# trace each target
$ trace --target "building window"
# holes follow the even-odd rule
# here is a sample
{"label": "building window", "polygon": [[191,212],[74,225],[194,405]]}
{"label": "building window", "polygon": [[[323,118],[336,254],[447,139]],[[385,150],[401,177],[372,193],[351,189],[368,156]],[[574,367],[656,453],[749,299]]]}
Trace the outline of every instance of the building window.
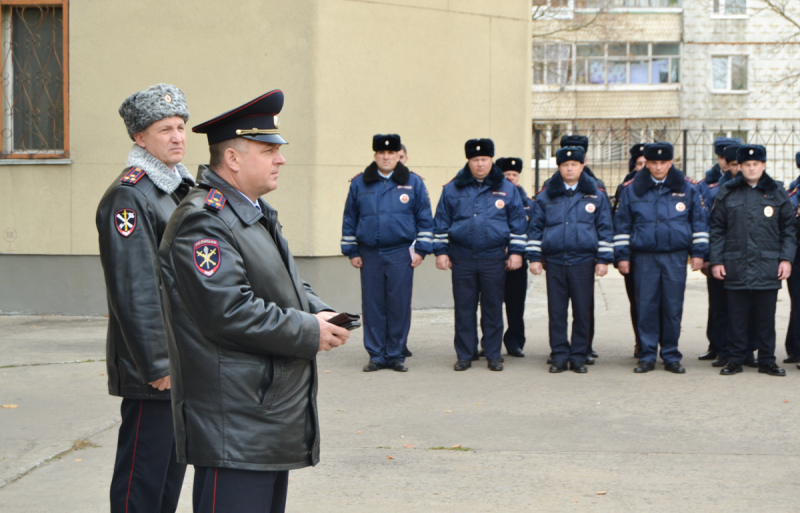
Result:
{"label": "building window", "polygon": [[714,14],[729,15],[746,15],[746,0],[713,0],[713,10]]}
{"label": "building window", "polygon": [[641,7],[654,8],[677,8],[681,7],[681,0],[575,0],[575,7],[579,9],[596,9],[619,8]]}
{"label": "building window", "polygon": [[747,56],[714,56],[712,59],[712,89],[715,91],[727,92],[728,91],[747,91]]}
{"label": "building window", "polygon": [[30,1],[0,0],[0,38],[2,42],[2,52],[0,56],[0,82],[2,109],[0,124],[2,136],[2,150],[0,158],[68,158],[68,78],[67,57],[68,35],[67,20],[68,0]]}
{"label": "building window", "polygon": [[589,85],[667,84],[680,82],[680,43],[579,43],[574,46],[570,44],[536,44],[533,49],[534,69],[533,77],[535,85]]}

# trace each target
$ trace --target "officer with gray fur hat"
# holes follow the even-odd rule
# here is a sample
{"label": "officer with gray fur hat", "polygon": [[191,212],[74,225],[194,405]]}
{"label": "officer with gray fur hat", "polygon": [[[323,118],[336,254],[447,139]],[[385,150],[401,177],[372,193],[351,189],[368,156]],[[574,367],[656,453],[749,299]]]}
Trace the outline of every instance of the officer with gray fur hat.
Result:
{"label": "officer with gray fur hat", "polygon": [[177,507],[186,467],[177,461],[171,405],[170,374],[158,252],[160,242],[170,216],[195,182],[181,162],[185,153],[185,126],[189,113],[183,93],[173,85],[159,84],[132,95],[124,101],[119,110],[133,143],[123,173],[116,177],[101,199],[96,216],[100,254],[105,276],[109,315],[107,339],[107,369],[109,394],[122,398],[118,444],[110,491],[111,512],[174,512]]}

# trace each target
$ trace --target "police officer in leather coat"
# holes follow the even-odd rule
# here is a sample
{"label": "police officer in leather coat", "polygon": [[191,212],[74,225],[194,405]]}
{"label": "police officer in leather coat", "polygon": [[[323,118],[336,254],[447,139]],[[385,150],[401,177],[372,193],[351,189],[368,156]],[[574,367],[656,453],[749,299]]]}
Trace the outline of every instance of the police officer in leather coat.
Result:
{"label": "police officer in leather coat", "polygon": [[107,293],[109,316],[106,359],[109,393],[122,398],[119,438],[110,494],[112,512],[176,511],[186,466],[177,462],[170,402],[170,371],[168,362],[167,339],[157,252],[169,218],[195,181],[181,163],[185,150],[185,123],[189,116],[183,93],[173,85],[159,84],[126,98],[119,110],[131,138],[135,142],[129,154],[126,169],[114,181],[104,195],[97,209],[96,222]]}
{"label": "police officer in leather coat", "polygon": [[301,278],[278,220],[278,212],[259,197],[276,189],[280,166],[284,164],[277,118],[283,104],[283,92],[275,90],[193,128],[194,132],[207,134],[211,156],[198,185],[180,205],[169,222],[159,253],[171,336],[168,341],[173,387],[173,408],[179,460],[195,465],[195,511],[275,512],[284,510],[289,470],[315,465],[319,460],[320,435],[318,426],[316,354],[344,343],[350,332],[325,321],[335,314]]}

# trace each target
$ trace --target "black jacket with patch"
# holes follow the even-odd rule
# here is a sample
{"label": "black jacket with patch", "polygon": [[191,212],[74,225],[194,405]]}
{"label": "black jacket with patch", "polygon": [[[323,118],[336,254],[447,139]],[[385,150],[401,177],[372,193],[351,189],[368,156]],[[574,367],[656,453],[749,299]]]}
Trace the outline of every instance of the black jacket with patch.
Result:
{"label": "black jacket with patch", "polygon": [[796,219],[787,192],[765,173],[753,189],[740,174],[720,187],[710,217],[710,265],[725,265],[726,273],[724,283],[725,289],[742,290],[758,290],[779,289],[781,285],[777,277],[779,261],[793,262],[796,250]]}

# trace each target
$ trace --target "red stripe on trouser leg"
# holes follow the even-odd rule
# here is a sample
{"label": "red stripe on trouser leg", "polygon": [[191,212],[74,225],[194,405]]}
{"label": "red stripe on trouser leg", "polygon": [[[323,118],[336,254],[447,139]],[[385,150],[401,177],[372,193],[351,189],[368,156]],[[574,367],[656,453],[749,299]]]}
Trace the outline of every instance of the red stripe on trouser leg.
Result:
{"label": "red stripe on trouser leg", "polygon": [[126,497],[126,513],[127,513],[129,504],[129,499],[132,480],[134,469],[136,453],[136,449],[138,444],[138,438],[140,423],[141,422],[142,408],[143,404],[140,400],[140,409],[137,424],[136,434],[133,454],[132,459],[131,473],[129,479],[128,489]]}
{"label": "red stripe on trouser leg", "polygon": [[214,490],[213,494],[212,509],[212,513],[215,513],[216,497],[217,477],[218,468],[215,468]]}

